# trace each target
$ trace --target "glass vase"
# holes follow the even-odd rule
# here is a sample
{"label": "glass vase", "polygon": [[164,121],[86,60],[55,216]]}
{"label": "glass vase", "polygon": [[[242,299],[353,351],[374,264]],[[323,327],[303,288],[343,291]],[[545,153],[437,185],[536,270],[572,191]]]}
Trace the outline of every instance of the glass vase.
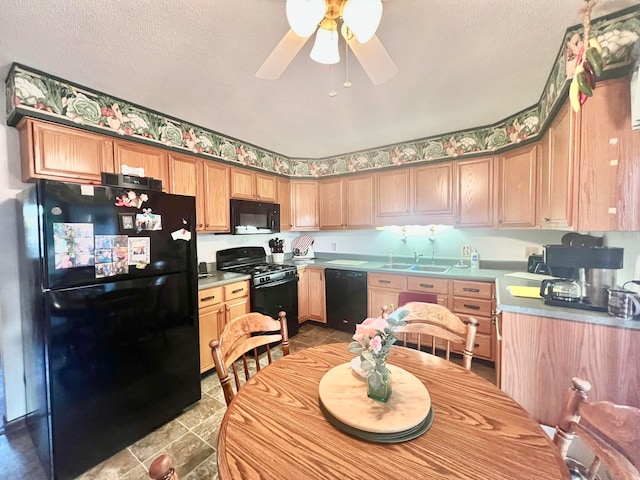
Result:
{"label": "glass vase", "polygon": [[378,367],[367,375],[367,396],[377,401],[384,402],[386,403],[389,399],[392,391],[390,373],[383,362],[381,369]]}

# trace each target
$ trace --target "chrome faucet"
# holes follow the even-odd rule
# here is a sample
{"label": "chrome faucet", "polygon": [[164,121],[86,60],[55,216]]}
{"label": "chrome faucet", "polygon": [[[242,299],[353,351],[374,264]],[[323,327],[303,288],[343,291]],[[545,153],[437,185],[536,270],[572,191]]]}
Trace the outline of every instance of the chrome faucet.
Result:
{"label": "chrome faucet", "polygon": [[423,256],[422,254],[418,254],[417,252],[414,252],[414,262],[416,265],[419,261],[419,258]]}

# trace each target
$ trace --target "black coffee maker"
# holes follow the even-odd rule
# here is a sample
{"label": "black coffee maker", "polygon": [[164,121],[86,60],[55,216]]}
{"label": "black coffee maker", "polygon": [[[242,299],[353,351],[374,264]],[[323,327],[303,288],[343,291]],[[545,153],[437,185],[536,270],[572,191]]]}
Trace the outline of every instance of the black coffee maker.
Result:
{"label": "black coffee maker", "polygon": [[543,296],[546,304],[600,311],[606,311],[608,303],[608,288],[616,288],[616,276],[617,270],[623,268],[623,257],[624,249],[619,247],[588,246],[546,245],[544,259],[552,275],[559,278],[575,280],[580,287],[581,293],[580,301],[568,303],[562,302],[558,303],[552,298],[547,299]]}

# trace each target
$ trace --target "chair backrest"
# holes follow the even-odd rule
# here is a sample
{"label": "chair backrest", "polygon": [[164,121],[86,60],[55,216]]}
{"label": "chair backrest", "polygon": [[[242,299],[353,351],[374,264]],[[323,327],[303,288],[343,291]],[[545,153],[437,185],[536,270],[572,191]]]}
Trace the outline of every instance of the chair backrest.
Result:
{"label": "chair backrest", "polygon": [[279,312],[278,320],[260,313],[252,312],[231,320],[225,327],[219,339],[213,340],[209,344],[211,348],[216,370],[228,406],[235,394],[229,377],[229,368],[232,368],[237,392],[241,385],[236,362],[241,359],[242,363],[245,381],[250,378],[249,360],[255,362],[255,372],[260,371],[261,367],[259,360],[258,347],[266,346],[266,356],[269,364],[273,362],[270,345],[275,342],[281,342],[283,355],[289,355],[289,343],[286,314],[285,312]]}
{"label": "chair backrest", "polygon": [[405,305],[406,303],[413,302],[433,303],[434,304],[438,303],[438,298],[437,294],[431,293],[414,292],[406,291],[399,292],[398,303],[399,306]]}
{"label": "chair backrest", "polygon": [[585,380],[575,377],[571,380],[573,385],[566,394],[564,406],[554,436],[554,442],[558,447],[563,457],[566,458],[569,446],[577,435],[595,456],[594,460],[588,469],[587,478],[591,480],[595,477],[601,464],[605,465],[612,478],[619,480],[640,479],[640,409],[634,407],[618,405],[606,401],[594,402],[587,401],[587,395],[592,386]]}
{"label": "chair backrest", "polygon": [[175,471],[172,465],[172,459],[167,455],[163,454],[158,457],[153,461],[149,467],[148,476],[154,480],[179,480],[179,476]]}
{"label": "chair backrest", "polygon": [[401,306],[396,310],[408,310],[408,314],[404,319],[408,325],[395,328],[396,336],[406,347],[408,342],[415,343],[419,351],[430,340],[432,353],[436,354],[436,338],[445,342],[446,359],[450,360],[451,343],[458,343],[463,345],[463,365],[465,369],[470,370],[472,361],[474,345],[478,322],[475,318],[469,317],[468,324],[464,322],[447,308],[439,304],[418,302],[410,302]]}

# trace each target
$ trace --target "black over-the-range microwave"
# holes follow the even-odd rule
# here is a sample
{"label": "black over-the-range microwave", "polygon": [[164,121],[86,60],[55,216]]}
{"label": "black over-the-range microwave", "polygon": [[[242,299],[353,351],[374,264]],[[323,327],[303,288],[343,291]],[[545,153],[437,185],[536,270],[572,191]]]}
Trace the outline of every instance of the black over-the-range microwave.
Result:
{"label": "black over-the-range microwave", "polygon": [[280,204],[231,199],[230,202],[231,234],[267,234],[280,232]]}

